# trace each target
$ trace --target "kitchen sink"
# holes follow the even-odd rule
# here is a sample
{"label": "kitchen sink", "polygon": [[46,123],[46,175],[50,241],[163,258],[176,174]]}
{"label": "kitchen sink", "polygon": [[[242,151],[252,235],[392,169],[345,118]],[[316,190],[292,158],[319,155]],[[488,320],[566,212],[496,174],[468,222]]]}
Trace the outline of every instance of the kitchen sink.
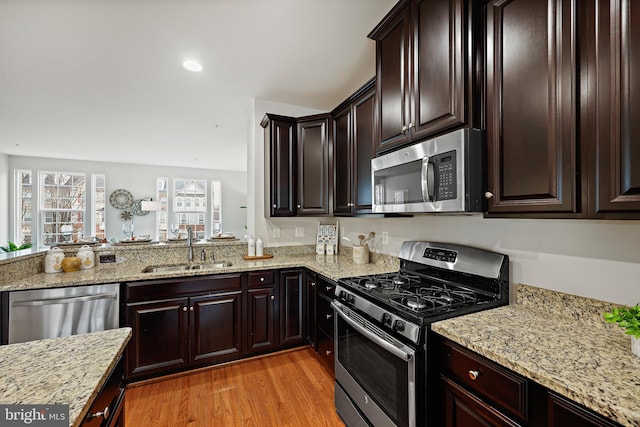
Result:
{"label": "kitchen sink", "polygon": [[218,261],[214,262],[193,264],[162,265],[158,266],[148,266],[143,269],[142,273],[174,272],[194,270],[201,270],[218,269],[232,266],[232,263],[227,261]]}

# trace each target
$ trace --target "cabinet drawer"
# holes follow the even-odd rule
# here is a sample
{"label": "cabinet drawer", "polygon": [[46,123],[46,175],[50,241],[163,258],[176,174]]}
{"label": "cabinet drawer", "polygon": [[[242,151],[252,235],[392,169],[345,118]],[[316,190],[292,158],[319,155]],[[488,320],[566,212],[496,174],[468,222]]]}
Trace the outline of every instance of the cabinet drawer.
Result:
{"label": "cabinet drawer", "polygon": [[325,297],[320,295],[317,299],[317,325],[319,329],[327,335],[333,338],[334,334],[334,311],[331,306],[331,301]]}
{"label": "cabinet drawer", "polygon": [[124,397],[125,391],[123,383],[123,373],[124,367],[123,360],[120,359],[107,381],[92,404],[86,416],[81,425],[82,427],[97,426],[109,426],[113,425],[117,422],[117,418],[124,407]]}
{"label": "cabinet drawer", "polygon": [[445,342],[440,351],[441,372],[480,396],[482,400],[486,398],[522,419],[526,419],[527,385],[527,380],[472,352],[450,342]]}
{"label": "cabinet drawer", "polygon": [[318,292],[332,299],[334,298],[334,296],[336,284],[333,283],[326,280],[319,279],[318,282]]}
{"label": "cabinet drawer", "polygon": [[223,274],[214,276],[181,278],[145,281],[143,282],[127,283],[125,287],[125,301],[129,302],[157,300],[167,298],[186,296],[214,291],[237,290],[241,289],[241,273],[235,274]]}
{"label": "cabinet drawer", "polygon": [[275,271],[266,271],[264,272],[260,272],[248,273],[248,281],[249,287],[273,286],[275,282]]}
{"label": "cabinet drawer", "polygon": [[334,367],[334,343],[333,338],[329,337],[322,333],[318,334],[318,356],[322,363],[333,373],[335,368]]}

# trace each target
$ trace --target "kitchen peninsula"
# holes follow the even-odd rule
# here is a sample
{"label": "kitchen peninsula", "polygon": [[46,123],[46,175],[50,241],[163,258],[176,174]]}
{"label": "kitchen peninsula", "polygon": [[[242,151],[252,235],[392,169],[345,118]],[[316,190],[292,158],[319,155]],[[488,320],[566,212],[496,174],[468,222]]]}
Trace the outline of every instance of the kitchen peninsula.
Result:
{"label": "kitchen peninsula", "polygon": [[0,379],[0,404],[69,404],[69,425],[73,427],[81,425],[94,401],[117,364],[131,336],[131,328],[121,328],[100,332],[0,346],[0,369],[3,373]]}

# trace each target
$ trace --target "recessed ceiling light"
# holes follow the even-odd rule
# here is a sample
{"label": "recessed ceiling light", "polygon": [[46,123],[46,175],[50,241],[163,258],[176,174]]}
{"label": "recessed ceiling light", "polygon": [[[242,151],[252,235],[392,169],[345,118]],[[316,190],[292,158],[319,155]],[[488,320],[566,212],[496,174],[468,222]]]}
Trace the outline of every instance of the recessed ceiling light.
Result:
{"label": "recessed ceiling light", "polygon": [[203,70],[203,66],[198,62],[193,60],[188,60],[183,62],[183,67],[190,71],[195,72],[200,72]]}

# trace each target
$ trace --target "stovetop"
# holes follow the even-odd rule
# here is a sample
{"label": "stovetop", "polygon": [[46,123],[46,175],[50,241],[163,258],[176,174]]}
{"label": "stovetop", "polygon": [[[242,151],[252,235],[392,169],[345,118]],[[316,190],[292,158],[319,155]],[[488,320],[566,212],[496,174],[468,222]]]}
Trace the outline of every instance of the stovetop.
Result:
{"label": "stovetop", "polygon": [[425,318],[464,307],[490,302],[493,298],[463,286],[452,283],[430,279],[405,271],[365,276],[360,276],[342,279],[341,282],[346,288],[357,291],[366,298],[373,299],[383,306],[413,318]]}
{"label": "stovetop", "polygon": [[[508,304],[509,278],[508,258],[506,255],[461,245],[416,241],[403,242],[399,256],[401,263],[399,271],[390,273],[346,278],[340,280],[335,295],[342,305],[358,310],[381,325],[412,339],[416,330],[433,322],[447,318]],[[415,327],[410,327],[409,335],[402,333],[410,321]]]}

